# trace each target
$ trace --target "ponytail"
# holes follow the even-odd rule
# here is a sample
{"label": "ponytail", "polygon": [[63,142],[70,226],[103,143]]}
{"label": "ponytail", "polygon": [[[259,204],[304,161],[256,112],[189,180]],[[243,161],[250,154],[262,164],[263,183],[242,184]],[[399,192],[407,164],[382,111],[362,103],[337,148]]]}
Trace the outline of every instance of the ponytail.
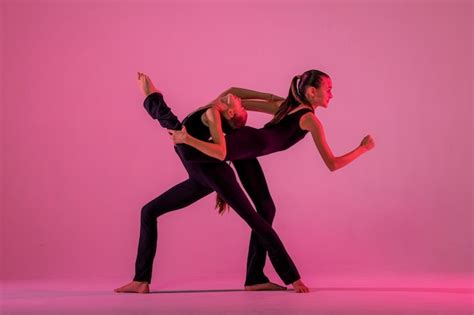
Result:
{"label": "ponytail", "polygon": [[301,102],[301,97],[298,91],[298,82],[302,76],[297,76],[293,77],[290,87],[289,92],[287,97],[279,107],[272,120],[264,126],[267,127],[275,124],[282,120],[292,109],[298,106]]}
{"label": "ponytail", "polygon": [[302,99],[305,98],[305,97],[301,95],[300,89],[301,81],[301,75],[298,75],[293,78],[293,79],[290,86],[290,89],[293,96],[299,103],[303,103]]}
{"label": "ponytail", "polygon": [[301,75],[297,75],[292,79],[288,95],[287,97],[280,106],[272,120],[265,125],[265,127],[270,126],[276,124],[282,120],[291,110],[302,104],[310,105],[310,103],[307,99],[305,93],[307,87],[311,86],[317,89],[321,86],[322,77],[330,77],[325,73],[318,70],[308,70]]}

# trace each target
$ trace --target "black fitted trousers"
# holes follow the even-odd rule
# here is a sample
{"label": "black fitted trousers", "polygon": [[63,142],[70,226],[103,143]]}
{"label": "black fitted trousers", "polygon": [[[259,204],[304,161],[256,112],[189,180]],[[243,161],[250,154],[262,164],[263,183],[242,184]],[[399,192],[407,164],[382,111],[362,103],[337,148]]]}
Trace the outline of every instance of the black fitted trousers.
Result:
{"label": "black fitted trousers", "polygon": [[[253,159],[234,161],[234,166],[241,182],[252,201],[258,214],[269,224],[272,225],[275,215],[276,210],[275,205],[269,191],[263,171],[257,159]],[[267,251],[264,246],[257,233],[252,230],[250,238],[247,261],[246,278],[245,285],[251,285],[269,282],[268,278],[264,273],[264,268],[266,260]]]}
{"label": "black fitted trousers", "polygon": [[[188,179],[170,189],[150,202],[142,208],[140,237],[136,262],[134,280],[151,282],[153,262],[156,251],[157,241],[157,218],[162,214],[185,207],[215,191],[225,200],[252,229],[247,262],[247,272],[245,284],[250,285],[269,281],[263,272],[267,250],[271,261],[275,269],[285,284],[289,284],[300,278],[297,270],[278,236],[271,227],[275,214],[275,207],[267,186],[263,172],[258,161],[254,159],[234,161],[234,165],[243,184],[258,211],[256,213],[240,187],[230,166],[223,162],[209,163],[188,163],[183,157],[188,151],[194,149],[185,145],[176,145],[175,149],[179,156],[189,175]],[[162,126],[169,129],[181,129],[181,124],[165,103],[161,94],[155,93],[145,99],[145,107],[150,115],[159,121]]]}

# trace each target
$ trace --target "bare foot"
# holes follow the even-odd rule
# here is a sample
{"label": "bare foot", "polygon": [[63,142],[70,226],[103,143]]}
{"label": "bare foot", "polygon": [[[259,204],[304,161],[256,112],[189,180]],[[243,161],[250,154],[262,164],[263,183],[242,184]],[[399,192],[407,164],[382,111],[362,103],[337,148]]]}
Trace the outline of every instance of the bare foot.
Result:
{"label": "bare foot", "polygon": [[308,293],[309,291],[309,289],[300,279],[292,283],[293,288],[296,293]]}
{"label": "bare foot", "polygon": [[267,282],[267,283],[258,284],[247,286],[245,286],[245,291],[272,291],[283,290],[287,290],[287,288],[271,282]]}
{"label": "bare foot", "polygon": [[139,87],[143,93],[147,96],[151,94],[159,91],[153,84],[151,80],[147,75],[143,73],[137,72],[138,76],[138,83]]}
{"label": "bare foot", "polygon": [[149,293],[149,284],[146,282],[133,281],[119,288],[114,289],[115,292],[120,293]]}

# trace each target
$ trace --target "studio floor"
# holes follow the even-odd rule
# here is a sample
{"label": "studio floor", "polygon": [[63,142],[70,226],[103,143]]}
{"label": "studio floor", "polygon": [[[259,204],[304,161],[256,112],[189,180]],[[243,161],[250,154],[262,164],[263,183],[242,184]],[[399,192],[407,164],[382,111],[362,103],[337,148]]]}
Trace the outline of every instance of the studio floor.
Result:
{"label": "studio floor", "polygon": [[311,292],[307,294],[297,294],[291,290],[275,292],[245,292],[234,282],[222,283],[212,283],[194,282],[179,285],[154,285],[151,294],[117,294],[112,289],[124,283],[124,281],[109,280],[105,281],[14,281],[2,282],[1,306],[0,313],[4,315],[34,314],[39,315],[92,314],[111,315],[134,314],[283,314],[317,314],[340,315],[344,314],[357,315],[367,314],[460,315],[474,315],[473,304],[474,293],[471,280],[450,282],[443,281],[441,286],[431,282],[416,281],[410,284],[378,281],[381,285],[374,285],[377,281],[320,281],[318,286],[311,286]]}

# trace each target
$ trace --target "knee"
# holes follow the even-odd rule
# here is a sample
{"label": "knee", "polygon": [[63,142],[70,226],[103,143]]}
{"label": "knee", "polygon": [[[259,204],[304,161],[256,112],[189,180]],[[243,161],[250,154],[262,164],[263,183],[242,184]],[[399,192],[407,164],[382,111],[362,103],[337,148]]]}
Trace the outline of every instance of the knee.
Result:
{"label": "knee", "polygon": [[157,211],[156,207],[153,206],[149,203],[142,207],[141,212],[141,220],[143,221],[156,220],[156,219],[159,215],[159,211]]}
{"label": "knee", "polygon": [[268,222],[272,222],[275,216],[276,212],[276,208],[274,203],[273,200],[269,199],[264,201],[260,204],[259,211],[260,215]]}

